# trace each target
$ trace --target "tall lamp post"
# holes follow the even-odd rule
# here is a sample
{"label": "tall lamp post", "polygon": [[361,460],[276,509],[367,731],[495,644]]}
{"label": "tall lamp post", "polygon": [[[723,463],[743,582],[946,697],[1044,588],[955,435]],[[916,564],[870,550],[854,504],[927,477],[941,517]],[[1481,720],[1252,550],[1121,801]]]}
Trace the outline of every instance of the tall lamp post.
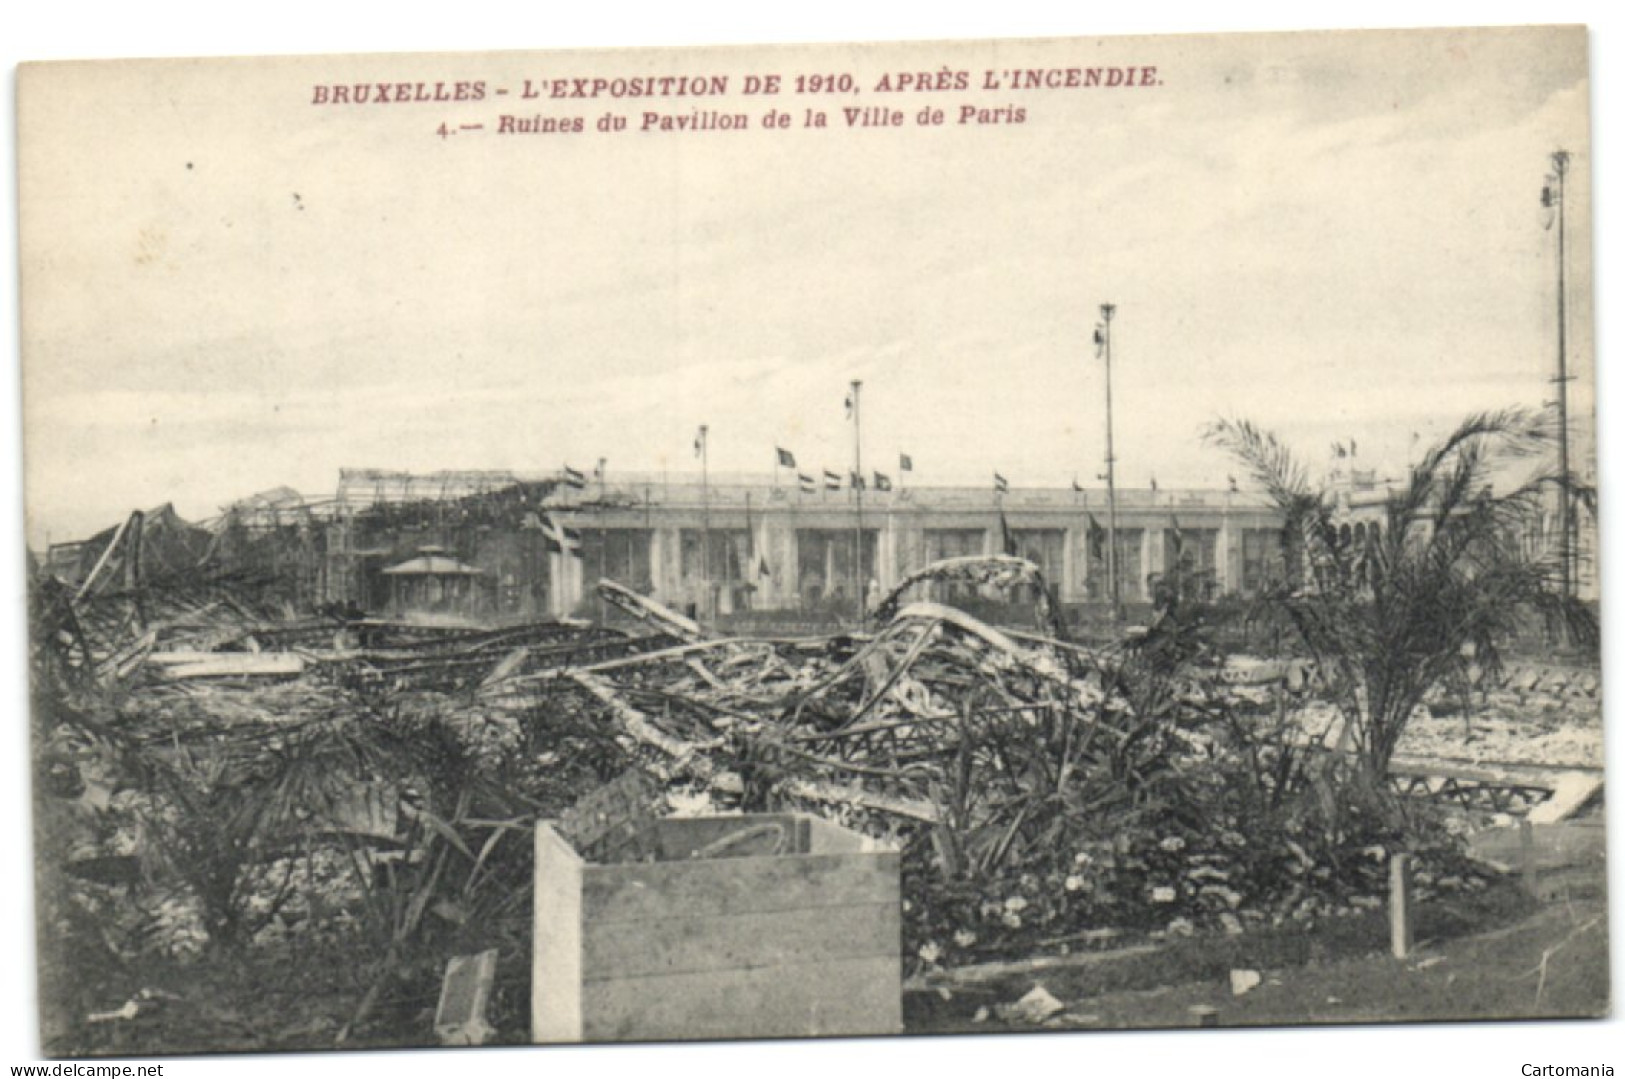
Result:
{"label": "tall lamp post", "polygon": [[1565,189],[1570,154],[1559,149],[1551,155],[1553,170],[1542,193],[1542,205],[1556,211],[1557,250],[1557,374],[1553,380],[1557,386],[1560,467],[1559,510],[1561,584],[1564,596],[1572,596],[1575,588],[1575,549],[1569,450],[1568,383],[1566,348],[1566,278]]}
{"label": "tall lamp post", "polygon": [[864,484],[861,459],[861,420],[860,403],[861,381],[854,379],[850,384],[848,402],[854,426],[854,465],[851,485],[856,499],[855,547],[853,564],[854,584],[853,594],[859,631],[863,630],[866,624],[865,593],[863,567],[863,498]]}
{"label": "tall lamp post", "polygon": [[702,548],[701,552],[703,593],[701,609],[707,618],[712,618],[714,601],[712,591],[710,559],[710,535],[708,457],[708,424],[699,427],[695,445],[696,451],[702,462]]}
{"label": "tall lamp post", "polygon": [[1117,619],[1122,614],[1118,561],[1117,520],[1117,506],[1115,490],[1115,462],[1112,407],[1111,357],[1111,325],[1115,312],[1115,304],[1101,304],[1101,323],[1096,332],[1096,340],[1105,363],[1106,441],[1106,478],[1108,502],[1108,575],[1112,616]]}

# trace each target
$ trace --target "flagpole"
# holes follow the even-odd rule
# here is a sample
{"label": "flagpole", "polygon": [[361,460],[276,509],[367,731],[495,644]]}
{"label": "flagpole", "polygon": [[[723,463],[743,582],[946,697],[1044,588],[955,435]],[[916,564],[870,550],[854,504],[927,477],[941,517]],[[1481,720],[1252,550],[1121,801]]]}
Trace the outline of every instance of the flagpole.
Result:
{"label": "flagpole", "polygon": [[1561,582],[1563,595],[1571,596],[1574,589],[1574,559],[1572,497],[1570,473],[1566,343],[1566,205],[1565,192],[1569,153],[1560,150],[1551,155],[1556,182],[1558,279],[1557,300],[1557,393],[1559,435],[1560,475]]}
{"label": "flagpole", "polygon": [[708,467],[708,426],[702,424],[699,429],[699,440],[702,462],[702,581],[704,592],[702,598],[701,609],[708,619],[713,616],[712,605],[713,601],[711,585],[709,555],[710,543],[709,494]]}
{"label": "flagpole", "polygon": [[856,520],[853,594],[856,606],[858,628],[860,632],[865,628],[866,614],[864,603],[863,552],[863,476],[861,460],[861,422],[860,401],[861,381],[854,379],[851,383],[852,418],[854,425],[854,492],[856,500]]}
{"label": "flagpole", "polygon": [[999,526],[999,548],[998,553],[1002,555],[1012,555],[1012,539],[1008,523],[1003,510],[1003,501],[1005,490],[1005,484],[1002,475],[995,471],[994,476],[994,485],[995,503]]}
{"label": "flagpole", "polygon": [[751,493],[748,488],[745,493],[745,519],[747,535],[747,556],[745,574],[743,584],[750,587],[741,587],[741,595],[746,594],[754,589],[757,576],[757,567],[755,557],[754,534],[751,511]]}
{"label": "flagpole", "polygon": [[1108,567],[1109,587],[1113,619],[1120,618],[1122,613],[1118,564],[1117,537],[1117,509],[1115,487],[1115,461],[1113,433],[1111,366],[1111,322],[1115,312],[1115,304],[1101,304],[1105,369],[1106,429],[1106,476],[1108,499]]}

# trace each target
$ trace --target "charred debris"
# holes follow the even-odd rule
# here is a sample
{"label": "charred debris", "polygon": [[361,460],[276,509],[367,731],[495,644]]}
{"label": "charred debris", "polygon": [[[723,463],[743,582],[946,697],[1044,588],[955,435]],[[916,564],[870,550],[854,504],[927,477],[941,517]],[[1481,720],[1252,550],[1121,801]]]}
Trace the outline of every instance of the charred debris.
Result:
{"label": "charred debris", "polygon": [[[1211,608],[1170,600],[1143,626],[1088,644],[1074,639],[1060,613],[1041,605],[1027,629],[997,627],[932,597],[955,587],[1049,596],[1037,566],[1009,555],[948,560],[912,575],[872,606],[865,633],[847,627],[813,637],[724,634],[612,580],[594,587],[599,619],[535,618],[495,627],[379,619],[318,599],[317,577],[348,571],[306,506],[275,494],[237,506],[207,529],[184,522],[169,509],[138,514],[40,568],[30,590],[42,974],[47,1049],[108,1052],[122,1043],[86,1018],[149,989],[169,964],[228,973],[304,970],[312,953],[349,956],[275,1008],[279,1021],[189,1019],[198,1048],[409,1043],[428,1034],[412,1017],[431,1004],[447,957],[498,950],[496,1029],[523,1041],[530,896],[529,831],[611,784],[637,782],[655,811],[806,809],[904,844],[904,961],[916,976],[987,959],[1322,919],[1378,906],[1388,854],[1401,849],[1423,856],[1425,890],[1483,886],[1430,805],[1359,787],[1349,762],[1301,717],[1318,693],[1312,667],[1289,659],[1248,665],[1226,658]],[[442,539],[532,523],[547,490],[520,484],[449,499],[378,503],[355,515],[342,534],[351,553],[392,532]]]}

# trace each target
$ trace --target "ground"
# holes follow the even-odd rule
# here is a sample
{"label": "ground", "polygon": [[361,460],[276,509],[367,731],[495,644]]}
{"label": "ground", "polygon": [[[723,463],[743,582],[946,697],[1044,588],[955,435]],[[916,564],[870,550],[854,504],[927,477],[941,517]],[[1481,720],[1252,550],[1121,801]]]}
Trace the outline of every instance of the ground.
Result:
{"label": "ground", "polygon": [[[865,697],[869,668],[853,662],[850,641],[813,651],[709,642],[715,654],[665,649],[625,656],[636,642],[543,625],[522,648],[508,634],[400,644],[323,657],[319,669],[287,683],[190,682],[150,671],[106,710],[122,756],[103,745],[95,722],[42,762],[58,782],[37,821],[62,895],[101,901],[77,926],[50,924],[63,948],[44,1040],[48,1052],[112,1054],[420,1045],[433,1040],[434,1005],[446,956],[500,949],[493,1019],[501,1042],[528,1040],[529,848],[496,844],[639,764],[660,774],[700,744],[772,778],[775,753],[743,753],[731,733],[742,714],[780,720],[790,699],[798,715],[815,685],[831,731],[880,699],[906,717],[914,697]],[[987,708],[962,760],[966,810],[948,838],[985,857],[975,893],[914,902],[915,923],[905,922],[905,970],[929,979],[905,995],[910,1032],[1191,1026],[1203,1014],[1222,1026],[1602,1014],[1609,1007],[1601,817],[1535,827],[1538,894],[1528,895],[1520,804],[1417,813],[1403,832],[1369,832],[1370,815],[1315,834],[1344,802],[1316,772],[1289,788],[1272,769],[1295,754],[1226,757],[1206,728],[1132,725],[1103,668],[1064,684],[1000,635],[934,623],[920,637],[887,642],[909,691],[980,700],[964,688],[997,689],[1020,707]],[[1574,770],[1600,765],[1601,728],[1594,674],[1556,667],[1523,670],[1467,710],[1444,695],[1419,711],[1403,750],[1420,755]],[[309,803],[323,816],[278,825],[307,844],[303,858],[264,857],[298,885],[241,955],[206,931],[186,890],[211,886],[139,858],[141,835],[166,837],[177,861],[196,871],[231,861],[206,842],[227,822]],[[1383,895],[1389,853],[1445,851],[1448,867],[1418,877],[1421,949],[1401,963],[1388,957]],[[1043,826],[1047,802],[1028,798],[1057,758],[1074,762],[1058,774],[1099,776],[1099,791],[1157,817],[1070,809],[1068,821],[1113,821],[1103,834]],[[1228,816],[1166,809],[1231,805],[1214,792],[1253,791],[1297,790],[1301,812]],[[1049,720],[1077,715],[1138,750],[1123,763],[1062,727],[1027,721],[1037,699]],[[1178,776],[1181,764],[1228,760],[1223,782],[1122,786],[1119,775]],[[401,846],[425,857],[329,863],[328,831],[357,836],[355,849]],[[1276,909],[1231,887],[1236,864],[1259,881],[1303,879]],[[1027,862],[999,868],[997,855],[1036,806]],[[1502,867],[1489,877],[1464,867],[1448,833],[1470,835],[1475,854]],[[1349,857],[1319,865],[1297,842],[1328,834]],[[577,652],[616,673],[552,677]],[[1028,1018],[1010,1006],[1042,986],[1047,1011]],[[1022,809],[1011,818],[988,814],[988,789]],[[168,803],[146,804],[152,777],[168,780]],[[952,861],[942,848],[916,843],[920,862]],[[378,777],[415,776],[409,798]],[[248,877],[248,900],[271,899],[263,881]],[[1117,952],[1065,953],[1102,944],[1107,931]],[[995,974],[962,965],[1005,959]],[[705,788],[713,767],[683,781]],[[1237,850],[1271,852],[1244,864]],[[1235,994],[1232,972],[1254,981]],[[1082,798],[1084,783],[1055,788]]]}
{"label": "ground", "polygon": [[[1602,1017],[1610,1012],[1607,911],[1600,814],[1585,823],[1541,835],[1542,874],[1534,897],[1510,876],[1467,909],[1421,911],[1417,946],[1405,961],[1389,953],[1386,918],[1372,915],[1285,934],[1185,942],[1115,962],[1099,956],[1075,966],[1004,975],[980,984],[917,989],[909,994],[907,1012],[910,1033],[988,1032],[1001,1030],[1167,1028],[1202,1025],[1202,1012],[1210,1009],[1208,1023],[1226,1027],[1495,1019]],[[1065,1008],[1042,1020],[1011,1016],[1007,1007],[1040,985]],[[1257,971],[1258,986],[1238,995],[1232,991],[1231,971]]]}

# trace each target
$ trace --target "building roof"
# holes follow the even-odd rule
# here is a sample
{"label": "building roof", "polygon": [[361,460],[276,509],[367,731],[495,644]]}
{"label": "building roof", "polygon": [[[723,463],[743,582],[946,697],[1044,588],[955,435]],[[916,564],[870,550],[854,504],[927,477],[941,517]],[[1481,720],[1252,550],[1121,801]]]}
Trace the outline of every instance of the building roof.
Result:
{"label": "building roof", "polygon": [[404,575],[475,576],[483,575],[483,571],[446,556],[435,553],[426,553],[382,571],[385,575]]}

